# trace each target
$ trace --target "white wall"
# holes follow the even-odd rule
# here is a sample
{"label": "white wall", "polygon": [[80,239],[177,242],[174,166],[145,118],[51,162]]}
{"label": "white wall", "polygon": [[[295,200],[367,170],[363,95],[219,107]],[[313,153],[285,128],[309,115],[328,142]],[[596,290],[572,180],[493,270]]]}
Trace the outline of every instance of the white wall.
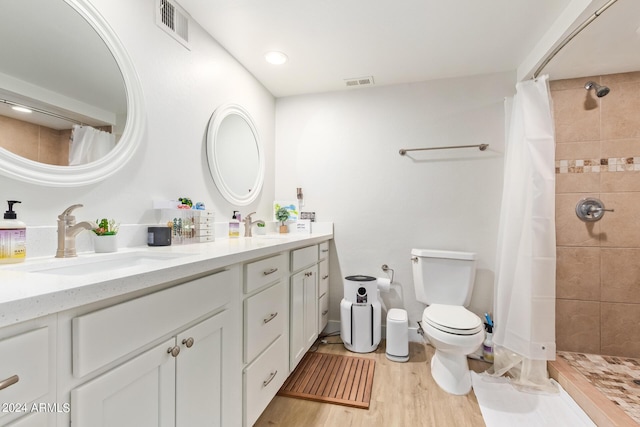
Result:
{"label": "white wall", "polygon": [[[395,287],[383,299],[388,308],[398,307],[407,309],[411,327],[420,319],[424,305],[416,302],[411,269],[410,252],[412,248],[432,248],[478,252],[479,261],[472,309],[481,314],[492,307],[495,249],[501,197],[504,142],[504,97],[515,93],[515,73],[499,74],[277,99],[276,105],[276,153],[275,196],[280,199],[294,199],[296,187],[303,187],[306,204],[302,211],[315,211],[318,221],[334,221],[335,235],[331,269],[330,320],[339,320],[339,303],[343,295],[342,278],[356,273],[384,277],[381,267],[385,263],[395,271]],[[487,152],[471,149],[411,153],[403,158],[397,151],[401,148],[478,144],[490,143]]]}
{"label": "white wall", "polygon": [[93,220],[99,217],[114,218],[125,225],[153,222],[156,216],[151,208],[153,200],[172,199],[182,196],[191,197],[193,201],[201,201],[214,210],[220,220],[230,218],[234,208],[221,197],[207,169],[204,140],[209,119],[214,110],[223,103],[232,102],[244,105],[253,117],[263,142],[267,159],[265,186],[259,199],[251,205],[242,209],[243,214],[257,210],[264,218],[270,214],[274,191],[274,120],[275,102],[273,96],[193,21],[190,29],[191,51],[186,49],[155,25],[155,0],[90,0],[106,19],[122,42],[131,58],[141,80],[147,111],[147,131],[135,156],[120,172],[99,184],[73,189],[39,187],[0,176],[0,200],[13,199],[22,200],[22,205],[15,205],[20,219],[30,226],[55,226],[58,215],[70,204],[81,203],[85,206],[75,212],[78,220]]}

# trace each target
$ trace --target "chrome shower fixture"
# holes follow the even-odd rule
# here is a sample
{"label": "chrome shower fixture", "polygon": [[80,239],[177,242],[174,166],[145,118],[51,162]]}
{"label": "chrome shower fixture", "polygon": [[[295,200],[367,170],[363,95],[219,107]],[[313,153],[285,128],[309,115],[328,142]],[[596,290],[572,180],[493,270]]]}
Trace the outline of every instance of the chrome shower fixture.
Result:
{"label": "chrome shower fixture", "polygon": [[585,85],[584,88],[588,91],[592,89],[593,88],[597,97],[603,97],[609,93],[610,89],[609,88],[605,86],[601,86],[592,81],[588,81]]}

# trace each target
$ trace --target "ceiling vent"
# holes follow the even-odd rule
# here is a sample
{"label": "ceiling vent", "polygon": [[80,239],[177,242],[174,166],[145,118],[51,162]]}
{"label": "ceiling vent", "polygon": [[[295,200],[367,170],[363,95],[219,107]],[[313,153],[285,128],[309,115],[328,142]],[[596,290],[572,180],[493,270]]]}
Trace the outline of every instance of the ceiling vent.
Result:
{"label": "ceiling vent", "polygon": [[189,49],[189,27],[190,17],[184,9],[173,0],[156,0],[156,24],[176,40],[182,44],[185,48]]}
{"label": "ceiling vent", "polygon": [[374,80],[372,76],[364,76],[366,77],[353,78],[344,80],[347,87],[371,86],[374,85]]}

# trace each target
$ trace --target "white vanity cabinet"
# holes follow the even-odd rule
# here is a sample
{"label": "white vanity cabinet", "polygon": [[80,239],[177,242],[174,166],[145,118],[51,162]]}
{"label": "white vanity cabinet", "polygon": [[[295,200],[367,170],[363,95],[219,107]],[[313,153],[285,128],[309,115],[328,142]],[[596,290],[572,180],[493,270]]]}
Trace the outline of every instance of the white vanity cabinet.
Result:
{"label": "white vanity cabinet", "polygon": [[71,394],[72,410],[72,425],[125,427],[214,426],[224,425],[224,410],[221,406],[223,391],[223,353],[224,347],[223,336],[230,320],[229,312],[225,311],[209,318],[91,381],[73,390]]}
{"label": "white vanity cabinet", "polygon": [[313,345],[318,335],[318,245],[314,245],[291,251],[291,266],[292,274],[290,282],[290,370],[293,371],[309,348]]}
{"label": "white vanity cabinet", "polygon": [[289,326],[288,295],[288,252],[244,264],[244,299],[243,303],[244,321],[244,361],[246,365],[243,371],[244,411],[244,425],[252,426],[275,395],[288,376],[288,330]]}
{"label": "white vanity cabinet", "polygon": [[[239,395],[234,389],[240,390],[238,359],[240,355],[237,322],[233,301],[239,286],[238,282],[239,272],[235,267],[179,285],[73,318],[73,377],[91,379],[71,389],[71,424],[81,426],[115,426],[119,427],[162,426],[187,427],[201,425],[239,425],[240,414],[235,409]],[[100,372],[96,377],[92,372]]]}
{"label": "white vanity cabinet", "polygon": [[55,411],[65,409],[56,405],[55,390],[55,316],[45,318],[8,328],[0,331],[0,425],[33,426],[55,425]]}
{"label": "white vanity cabinet", "polygon": [[319,244],[319,258],[320,260],[318,264],[318,334],[320,334],[328,324],[329,302],[329,242],[327,241]]}

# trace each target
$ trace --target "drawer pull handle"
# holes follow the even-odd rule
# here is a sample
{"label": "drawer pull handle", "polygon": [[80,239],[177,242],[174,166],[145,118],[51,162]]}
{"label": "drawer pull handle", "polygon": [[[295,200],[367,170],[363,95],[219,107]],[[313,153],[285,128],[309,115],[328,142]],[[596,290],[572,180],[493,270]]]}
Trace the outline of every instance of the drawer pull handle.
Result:
{"label": "drawer pull handle", "polygon": [[326,275],[322,277],[322,280],[324,280],[328,279],[329,275]]}
{"label": "drawer pull handle", "polygon": [[263,275],[266,276],[274,273],[278,271],[278,268],[270,268],[272,269],[263,272]]}
{"label": "drawer pull handle", "polygon": [[268,318],[263,319],[263,323],[266,324],[273,320],[278,314],[278,312],[274,312],[276,313],[271,313]]}
{"label": "drawer pull handle", "polygon": [[326,253],[330,250],[327,249],[322,249],[321,252]]}
{"label": "drawer pull handle", "polygon": [[274,372],[270,373],[270,375],[268,379],[264,381],[263,382],[263,388],[268,386],[270,382],[274,379],[278,372],[276,369]]}
{"label": "drawer pull handle", "polygon": [[0,390],[2,390],[9,387],[14,384],[15,384],[19,381],[19,377],[18,375],[14,375],[2,381],[0,381]]}
{"label": "drawer pull handle", "polygon": [[322,313],[322,316],[325,316],[328,312],[328,310],[324,310]]}
{"label": "drawer pull handle", "polygon": [[194,343],[194,339],[191,337],[187,338],[182,340],[182,344],[186,346],[187,348],[191,348],[192,347]]}
{"label": "drawer pull handle", "polygon": [[176,346],[172,347],[170,347],[167,349],[167,353],[171,355],[171,356],[175,358],[179,355],[180,351],[180,347]]}
{"label": "drawer pull handle", "polygon": [[309,277],[313,275],[313,272],[305,272],[305,277]]}

